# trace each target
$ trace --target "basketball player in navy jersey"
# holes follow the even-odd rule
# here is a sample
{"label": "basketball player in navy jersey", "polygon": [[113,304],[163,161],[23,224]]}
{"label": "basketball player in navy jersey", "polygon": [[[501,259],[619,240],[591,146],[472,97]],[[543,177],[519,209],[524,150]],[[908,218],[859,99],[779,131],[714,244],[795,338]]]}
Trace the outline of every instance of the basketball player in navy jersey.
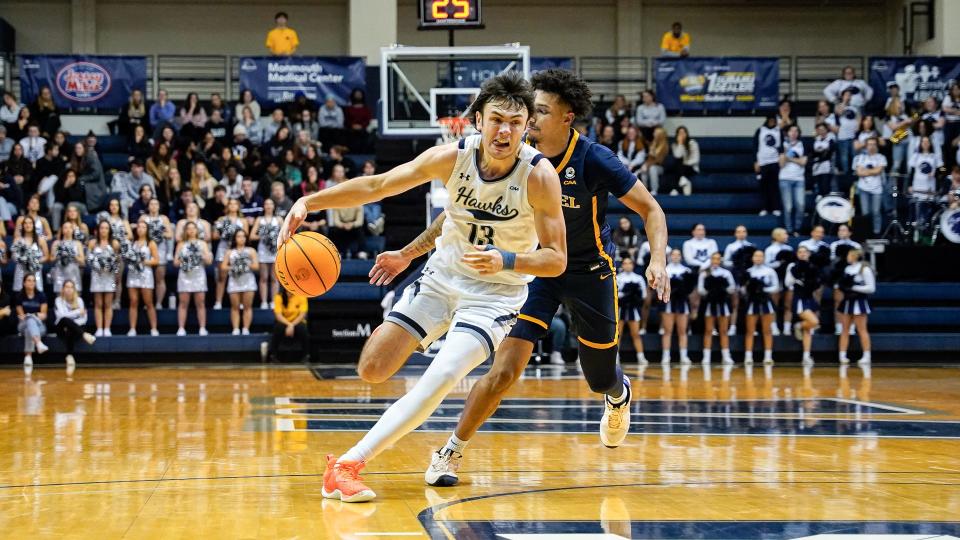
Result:
{"label": "basketball player in navy jersey", "polygon": [[[376,496],[358,476],[365,464],[428,419],[447,394],[472,370],[494,353],[509,331],[527,297],[527,284],[536,277],[560,276],[566,267],[565,231],[558,174],[542,154],[522,141],[523,131],[534,109],[533,93],[528,82],[515,72],[507,72],[485,81],[470,110],[481,133],[453,143],[430,148],[413,160],[382,174],[357,178],[299,199],[288,214],[278,240],[280,245],[293,235],[308,212],[357,206],[395,195],[436,178],[441,178],[452,195],[445,209],[446,218],[422,277],[410,287],[363,346],[357,372],[366,382],[382,382],[394,374],[417,348],[426,346],[445,332],[448,337],[433,361],[409,392],[390,406],[372,428],[357,444],[338,458],[328,454],[321,495],[347,502],[371,501]],[[300,246],[295,237],[290,250]]]}
{"label": "basketball player in navy jersey", "polygon": [[[609,149],[580,136],[572,127],[574,120],[589,114],[592,109],[591,94],[586,84],[569,71],[552,69],[540,72],[531,79],[536,92],[535,111],[527,132],[528,138],[556,169],[561,181],[563,213],[567,229],[568,264],[564,275],[554,278],[536,278],[529,286],[528,299],[520,311],[519,320],[497,353],[492,368],[471,390],[458,426],[444,448],[434,453],[424,479],[429,485],[448,486],[458,483],[457,471],[466,443],[498,406],[505,393],[520,376],[529,361],[536,341],[546,333],[551,320],[562,302],[568,307],[578,329],[580,365],[591,390],[605,395],[605,409],[600,428],[601,443],[614,448],[624,440],[629,428],[630,383],[618,366],[618,293],[612,257],[613,246],[605,215],[608,193],[612,194],[643,218],[652,254],[646,273],[647,281],[662,301],[669,299],[670,291],[665,269],[667,231],[664,213],[649,192]],[[381,254],[372,273],[372,284],[388,280],[404,269],[412,259],[429,250],[430,238],[440,230],[434,223],[423,235],[401,251]]]}

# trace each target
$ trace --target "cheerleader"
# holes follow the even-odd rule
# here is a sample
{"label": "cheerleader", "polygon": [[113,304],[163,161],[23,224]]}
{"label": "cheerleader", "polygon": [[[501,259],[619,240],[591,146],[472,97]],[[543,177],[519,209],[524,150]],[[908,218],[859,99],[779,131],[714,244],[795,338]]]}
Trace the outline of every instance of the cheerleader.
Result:
{"label": "cheerleader", "polygon": [[800,242],[798,246],[807,248],[810,253],[809,260],[811,264],[819,270],[823,271],[830,265],[831,259],[831,252],[830,245],[823,240],[826,231],[822,225],[817,225],[812,228],[810,238]]}
{"label": "cheerleader", "polygon": [[802,341],[803,351],[802,363],[806,366],[813,365],[811,353],[812,333],[819,325],[819,304],[816,296],[822,287],[821,270],[811,262],[811,252],[806,245],[800,245],[797,250],[797,261],[789,264],[785,276],[785,286],[791,293],[791,310],[800,320],[793,328],[794,336],[797,340]]}
{"label": "cheerleader", "polygon": [[[723,266],[733,274],[736,283],[741,283],[749,265],[753,252],[757,249],[753,243],[748,240],[748,229],[742,224],[735,227],[735,240],[725,247],[723,258]],[[730,296],[731,304],[730,322],[728,332],[730,336],[736,335],[740,299],[738,293]]]}
{"label": "cheerleader", "polygon": [[209,222],[202,218],[200,214],[200,209],[196,202],[190,202],[187,206],[185,212],[185,217],[177,222],[174,237],[177,243],[183,242],[184,236],[184,230],[187,224],[193,223],[198,227],[197,235],[197,239],[201,241],[209,242],[212,237],[212,228]]}
{"label": "cheerleader", "polygon": [[[771,232],[771,243],[764,251],[764,263],[776,272],[778,283],[782,283],[787,265],[795,259],[794,249],[788,244],[789,236],[786,229],[778,227]],[[789,305],[783,303],[784,315],[784,333],[788,335],[791,331],[792,314]],[[780,306],[783,299],[779,292],[771,296],[774,306]],[[776,324],[776,313],[774,312],[772,334],[778,337],[781,333]]]}
{"label": "cheerleader", "polygon": [[60,294],[64,283],[69,280],[73,282],[75,287],[78,292],[82,290],[80,286],[82,273],[81,269],[85,264],[85,257],[84,246],[80,240],[75,239],[76,228],[73,222],[65,221],[61,226],[60,239],[55,242],[52,249],[52,257],[53,267],[51,271],[51,278],[54,293]]}
{"label": "cheerleader", "polygon": [[648,364],[644,354],[643,345],[640,334],[641,311],[647,292],[647,285],[643,276],[634,272],[634,264],[632,259],[625,257],[621,263],[621,269],[617,276],[618,294],[620,309],[620,315],[618,335],[622,335],[624,326],[628,327],[636,353],[637,362],[642,365]]}
{"label": "cheerleader", "polygon": [[[248,225],[240,210],[240,201],[236,199],[229,199],[224,215],[216,221],[213,233],[213,240],[218,240],[216,251],[215,260],[218,266],[222,263],[232,241],[234,234],[241,229],[246,233]],[[221,272],[217,272],[216,285],[216,292],[214,309],[221,309],[227,276]]]}
{"label": "cheerleader", "polygon": [[[112,230],[113,239],[119,243],[121,254],[132,239],[132,232],[129,222],[125,219],[121,213],[121,205],[119,199],[111,198],[108,203],[106,212],[102,212],[98,217],[98,221],[105,220],[109,222]],[[118,258],[119,267],[115,275],[116,285],[113,303],[113,309],[120,310],[120,300],[122,293],[122,278],[124,267],[122,258]]]}
{"label": "cheerleader", "polygon": [[764,353],[764,364],[773,364],[772,352],[773,336],[773,327],[775,312],[771,296],[780,291],[779,280],[775,271],[764,263],[765,257],[764,253],[758,250],[754,252],[752,260],[753,266],[747,270],[744,283],[741,290],[747,304],[746,315],[746,329],[744,338],[745,352],[744,364],[753,365],[753,356],[754,334],[759,319],[763,337]]}
{"label": "cheerleader", "polygon": [[[225,255],[220,265],[220,274],[228,276],[226,289],[230,297],[230,316],[233,329],[232,335],[248,335],[253,315],[252,305],[257,288],[257,279],[256,274],[259,270],[259,264],[256,250],[247,246],[247,234],[245,230],[239,229],[234,233],[229,250]],[[243,309],[243,326],[242,333],[240,328],[241,316],[241,305]]]}
{"label": "cheerleader", "polygon": [[116,277],[120,270],[119,255],[121,251],[120,242],[113,237],[113,229],[108,220],[98,222],[95,237],[89,241],[87,259],[91,267],[90,290],[94,298],[94,316],[96,328],[95,337],[112,336],[111,329],[113,313],[112,307],[115,293],[117,293],[117,281]]}
{"label": "cheerleader", "polygon": [[263,215],[255,219],[249,240],[258,242],[257,253],[259,264],[259,289],[261,301],[260,309],[269,309],[268,298],[272,299],[278,289],[278,283],[274,271],[274,266],[277,250],[277,238],[284,219],[275,215],[276,203],[270,198],[263,201]]}
{"label": "cheerleader", "polygon": [[199,335],[204,336],[208,335],[206,328],[206,318],[205,295],[207,288],[207,280],[205,266],[212,263],[213,257],[206,242],[198,238],[199,229],[196,223],[191,221],[186,224],[183,229],[183,239],[176,248],[173,262],[175,267],[179,268],[178,283],[178,327],[177,336],[186,336],[185,327],[190,300],[192,295],[196,309],[199,326]]}
{"label": "cheerleader", "polygon": [[[52,230],[47,219],[40,215],[41,204],[40,199],[40,195],[34,194],[29,197],[26,207],[26,213],[18,217],[14,226],[16,240],[16,231],[19,231],[24,221],[33,221],[35,226],[36,236],[45,241],[53,240]],[[37,285],[40,285],[40,280]]]}
{"label": "cheerleader", "polygon": [[671,295],[669,300],[663,307],[661,314],[663,332],[662,339],[662,364],[670,364],[671,339],[673,331],[676,326],[680,351],[680,361],[682,365],[692,364],[687,354],[688,346],[688,339],[687,330],[690,311],[689,298],[696,278],[692,270],[688,267],[682,264],[682,252],[678,249],[674,249],[670,255],[670,262],[666,267],[666,271],[671,283]]}
{"label": "cheerleader", "polygon": [[160,309],[166,296],[166,276],[167,264],[171,258],[173,233],[170,221],[167,216],[160,214],[160,201],[152,198],[147,207],[147,212],[140,217],[140,222],[147,224],[149,238],[157,246],[157,264],[155,268],[156,309]]}
{"label": "cheerleader", "polygon": [[[648,266],[651,258],[650,242],[646,239],[640,247],[637,257],[637,261],[641,264],[638,274],[642,274],[644,269]],[[643,306],[641,310],[641,319],[642,323],[640,327],[640,335],[646,335],[646,321],[649,321],[649,312],[655,295],[647,294],[643,300]],[[672,249],[668,244],[665,249],[665,256],[669,259],[671,255]],[[663,331],[661,326],[660,334],[662,335]]]}
{"label": "cheerleader", "polygon": [[[64,222],[71,222],[74,226],[73,239],[85,246],[89,236],[89,230],[87,225],[82,221],[79,207],[73,203],[67,205],[64,217]],[[61,239],[63,238],[61,224]]]}
{"label": "cheerleader", "polygon": [[[848,224],[840,224],[837,230],[838,239],[830,244],[830,249],[832,265],[830,276],[830,284],[833,285],[833,304],[835,307],[834,315],[835,327],[835,335],[840,336],[842,328],[839,307],[842,297],[842,292],[836,286],[839,280],[842,276],[847,265],[847,255],[852,249],[861,250],[861,245],[851,239],[851,232]],[[855,326],[850,328],[855,334]]]}
{"label": "cheerleader", "polygon": [[728,324],[731,313],[730,298],[736,294],[737,285],[731,272],[722,267],[723,258],[719,252],[714,252],[711,256],[709,267],[700,272],[697,290],[706,303],[704,311],[705,321],[705,327],[703,337],[703,364],[708,365],[711,361],[711,351],[714,327],[717,326],[721,348],[722,362],[726,365],[734,364],[729,348]]}
{"label": "cheerleader", "polygon": [[839,340],[839,362],[844,365],[848,363],[847,350],[849,343],[849,330],[852,324],[857,328],[863,355],[858,362],[861,366],[869,365],[871,361],[871,341],[867,326],[867,319],[871,309],[867,297],[876,291],[876,278],[874,270],[867,263],[862,260],[862,251],[858,249],[851,249],[847,255],[847,265],[836,287],[841,291],[843,298],[839,305],[841,328]]}
{"label": "cheerleader", "polygon": [[147,313],[151,336],[158,336],[157,323],[157,315],[153,297],[155,285],[154,270],[160,262],[157,244],[151,239],[148,223],[144,220],[140,220],[136,226],[135,240],[122,252],[127,268],[127,279],[126,283],[129,299],[129,315],[130,327],[127,336],[137,336],[137,324],[140,302],[141,298]]}
{"label": "cheerleader", "polygon": [[[701,223],[697,223],[691,230],[691,238],[683,242],[682,249],[684,263],[696,272],[703,270],[709,267],[712,254],[719,251],[717,243],[714,239],[707,238],[705,226]],[[700,294],[694,290],[690,298],[691,304],[691,320],[695,320],[699,314]]]}
{"label": "cheerleader", "polygon": [[25,219],[20,222],[15,231],[15,238],[10,249],[13,260],[16,263],[12,290],[17,293],[23,289],[23,281],[26,275],[34,275],[36,279],[36,287],[38,291],[43,292],[42,271],[42,265],[49,257],[49,253],[47,243],[38,233],[35,220]]}

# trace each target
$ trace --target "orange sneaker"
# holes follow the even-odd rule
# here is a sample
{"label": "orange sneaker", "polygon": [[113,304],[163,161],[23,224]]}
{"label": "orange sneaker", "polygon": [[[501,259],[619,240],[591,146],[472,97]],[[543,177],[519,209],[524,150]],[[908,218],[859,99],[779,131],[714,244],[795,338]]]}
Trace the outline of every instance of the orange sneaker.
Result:
{"label": "orange sneaker", "polygon": [[365,462],[343,462],[337,463],[337,458],[333,455],[327,455],[327,467],[324,474],[322,493],[324,498],[338,499],[346,503],[370,501],[376,497],[375,493],[364,485],[359,475],[360,470],[365,466]]}

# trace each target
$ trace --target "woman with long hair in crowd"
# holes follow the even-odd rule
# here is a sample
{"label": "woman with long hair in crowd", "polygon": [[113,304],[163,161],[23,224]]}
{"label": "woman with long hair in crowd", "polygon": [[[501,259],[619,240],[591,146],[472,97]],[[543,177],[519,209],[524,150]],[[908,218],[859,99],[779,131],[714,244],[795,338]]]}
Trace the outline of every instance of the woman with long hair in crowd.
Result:
{"label": "woman with long hair in crowd", "polygon": [[656,139],[655,130],[663,125],[666,120],[666,112],[664,107],[661,103],[657,102],[656,96],[653,90],[646,89],[641,92],[641,100],[636,107],[634,120],[646,141],[652,141]]}
{"label": "woman with long hair in crowd", "polygon": [[23,280],[22,288],[16,296],[15,302],[17,318],[19,319],[18,330],[24,337],[24,365],[33,365],[32,354],[35,349],[38,354],[44,354],[49,348],[42,342],[42,337],[46,334],[47,300],[42,291],[38,289],[36,276],[28,273]]}
{"label": "woman with long hair in crowd", "polygon": [[61,227],[58,240],[53,244],[51,258],[53,265],[51,272],[51,279],[54,293],[59,294],[65,281],[72,281],[79,291],[82,277],[81,267],[85,266],[85,250],[83,242],[75,237],[76,225],[71,221],[66,221]]}
{"label": "woman with long hair in crowd", "polygon": [[202,241],[211,242],[212,237],[212,227],[210,223],[201,217],[200,206],[195,202],[190,202],[186,208],[184,218],[178,221],[176,225],[174,238],[178,242],[182,242],[186,225],[192,223],[198,227],[197,238]]}
{"label": "woman with long hair in crowd", "polygon": [[15,264],[12,291],[17,292],[21,290],[26,276],[31,275],[35,277],[35,284],[38,290],[43,291],[43,285],[42,266],[49,258],[48,246],[46,240],[37,233],[35,221],[31,219],[22,220],[15,231],[15,237],[10,248],[11,256]]}
{"label": "woman with long hair in crowd", "polygon": [[640,169],[640,174],[644,183],[652,195],[657,195],[660,185],[660,180],[664,172],[663,166],[669,151],[669,146],[666,131],[661,127],[656,127],[653,131],[653,137],[649,147],[646,160]]}
{"label": "woman with long hair in crowd", "polygon": [[193,192],[198,205],[203,208],[206,201],[214,197],[214,191],[219,183],[213,175],[211,175],[205,163],[201,161],[197,161],[191,169],[191,176],[190,187]]}
{"label": "woman with long hair in crowd", "polygon": [[128,162],[132,163],[133,161],[138,160],[145,162],[151,157],[153,150],[143,125],[138,125],[134,127],[132,137],[127,149],[128,157]]}
{"label": "woman with long hair in crowd", "polygon": [[34,193],[28,198],[26,206],[26,213],[18,217],[15,223],[15,233],[20,230],[22,223],[27,220],[34,222],[36,236],[48,241],[54,238],[51,226],[46,218],[40,215],[41,205],[40,195]]}
{"label": "woman with long hair in crowd", "polygon": [[[226,290],[230,297],[230,317],[234,335],[248,335],[253,316],[253,303],[255,294],[257,290],[257,279],[256,275],[259,270],[259,265],[256,251],[247,245],[247,232],[241,228],[233,235],[229,250],[225,255],[220,265],[220,273],[228,276]],[[242,328],[241,332],[241,307],[242,311]]]}
{"label": "woman with long hair in crowd", "polygon": [[[70,222],[74,224],[73,239],[85,244],[90,235],[89,229],[87,225],[81,218],[80,204],[71,203],[66,206],[64,217],[64,223]],[[62,224],[60,237],[63,238],[62,229]]]}
{"label": "woman with long hair in crowd", "polygon": [[259,287],[261,303],[260,308],[265,309],[269,307],[268,303],[272,298],[278,288],[278,283],[274,272],[274,268],[277,252],[277,239],[284,219],[275,214],[276,203],[270,198],[263,201],[263,214],[256,218],[252,227],[250,238],[251,242],[257,242],[257,253],[259,265]]}
{"label": "woman with long hair in crowd", "polygon": [[891,173],[897,175],[903,174],[903,166],[906,162],[909,145],[908,140],[900,140],[900,142],[894,142],[890,140],[892,136],[899,131],[909,129],[913,122],[911,118],[905,113],[902,100],[898,96],[890,99],[886,109],[886,113],[887,117],[883,127],[883,138],[890,141],[891,147],[892,166]]}
{"label": "woman with long hair in crowd", "polygon": [[[697,141],[690,137],[688,129],[684,126],[678,126],[675,132],[674,141],[671,146],[673,159],[670,172],[671,182],[671,187],[676,186],[685,195],[692,195],[692,179],[699,174],[700,158],[700,150]],[[676,195],[676,189],[671,189],[671,195]]]}
{"label": "woman with long hair in crowd", "polygon": [[119,311],[123,285],[122,280],[124,269],[124,261],[121,254],[125,250],[132,238],[132,231],[129,221],[122,216],[121,209],[121,205],[118,199],[113,197],[108,201],[106,214],[101,213],[97,220],[105,220],[110,224],[113,238],[119,243],[120,249],[118,262],[119,266],[115,275],[116,283],[115,294],[113,298],[113,308]]}
{"label": "woman with long hair in crowd", "polygon": [[719,252],[715,252],[711,255],[709,266],[704,268],[699,274],[697,289],[704,303],[703,364],[710,364],[714,328],[718,331],[723,365],[732,365],[733,361],[730,353],[728,328],[731,312],[730,298],[735,295],[737,288],[736,282],[731,272],[722,266],[723,258]]}
{"label": "woman with long hair in crowd", "polygon": [[206,328],[206,316],[205,295],[207,288],[206,266],[212,263],[213,257],[206,242],[198,238],[199,229],[195,221],[187,221],[183,229],[182,238],[176,249],[173,264],[179,269],[177,293],[179,297],[178,306],[178,327],[177,336],[186,336],[185,328],[188,310],[191,298],[193,299],[199,325],[199,335],[203,336],[208,335]]}
{"label": "woman with long hair in crowd", "polygon": [[620,225],[612,232],[612,237],[617,249],[617,256],[619,259],[636,258],[639,241],[639,236],[637,232],[629,218],[625,216],[621,216],[618,223]]}
{"label": "woman with long hair in crowd", "polygon": [[920,143],[916,153],[910,155],[907,168],[912,171],[912,182],[907,188],[910,202],[911,216],[915,229],[923,227],[929,220],[935,209],[935,202],[937,194],[937,170],[944,166],[944,161],[941,155],[935,152],[931,139],[925,136],[920,138]]}
{"label": "woman with long hair in crowd", "polygon": [[75,359],[73,355],[77,341],[83,339],[87,344],[91,345],[96,341],[96,337],[87,332],[84,327],[87,323],[87,312],[84,304],[78,293],[77,287],[74,281],[66,280],[63,284],[61,291],[55,301],[54,309],[55,315],[55,331],[63,343],[66,351],[66,363],[69,368],[75,365]]}
{"label": "woman with long hair in crowd", "polygon": [[208,116],[204,107],[200,102],[198,94],[194,92],[190,92],[180,109],[178,117],[176,121],[182,136],[194,141],[198,141],[208,120]]}
{"label": "woman with long hair in crowd", "polygon": [[29,106],[32,120],[39,126],[41,134],[48,139],[61,128],[60,112],[53,99],[53,95],[49,86],[43,86],[40,91],[35,101]]}
{"label": "woman with long hair in crowd", "polygon": [[688,336],[687,331],[690,311],[689,296],[695,287],[696,277],[692,270],[682,263],[683,258],[680,249],[672,249],[670,256],[670,262],[666,267],[667,275],[671,283],[671,293],[669,301],[662,305],[660,315],[663,334],[661,338],[662,348],[662,364],[669,364],[671,359],[670,355],[672,335],[675,327],[677,333],[681,365],[689,365],[691,362],[688,356]]}
{"label": "woman with long hair in crowd", "polygon": [[629,257],[625,257],[621,262],[621,266],[617,276],[618,295],[620,308],[618,335],[623,335],[624,326],[627,326],[635,350],[637,363],[645,365],[649,362],[645,358],[642,339],[640,335],[641,311],[644,299],[647,295],[647,283],[643,276],[635,272],[634,261]]}
{"label": "woman with long hair in crowd", "polygon": [[234,119],[241,119],[245,117],[244,109],[249,108],[251,115],[255,120],[259,120],[261,113],[261,106],[256,100],[251,90],[249,89],[244,89],[241,93],[240,99],[235,107],[234,114]]}
{"label": "woman with long hair in crowd", "polygon": [[646,160],[646,152],[643,140],[639,135],[639,131],[634,125],[628,127],[626,135],[617,146],[617,156],[623,165],[629,169],[635,175]]}
{"label": "woman with long hair in crowd", "polygon": [[259,120],[259,116],[249,107],[243,107],[240,112],[238,126],[243,126],[247,139],[252,146],[259,147],[264,143],[264,134],[262,125]]}
{"label": "woman with long hair in crowd", "polygon": [[148,174],[155,179],[157,190],[157,196],[163,204],[168,204],[172,199],[175,192],[171,184],[170,171],[176,169],[176,163],[172,158],[172,152],[170,147],[167,143],[161,142],[154,147],[152,155],[146,160],[145,169]]}
{"label": "woman with long hair in crowd", "polygon": [[87,260],[91,270],[90,286],[89,290],[93,294],[94,302],[94,316],[96,328],[95,337],[112,336],[111,329],[113,314],[114,295],[118,293],[117,276],[120,271],[120,259],[121,247],[120,242],[114,238],[113,229],[108,221],[104,220],[98,223],[96,230],[95,237],[89,240]]}
{"label": "woman with long hair in crowd", "polygon": [[804,365],[813,365],[811,353],[812,333],[820,325],[818,316],[820,307],[815,295],[822,287],[821,270],[811,262],[811,251],[806,245],[800,245],[797,250],[797,260],[788,265],[785,275],[785,287],[790,293],[791,312],[800,320],[793,325],[794,337],[802,342],[803,352],[802,361]]}
{"label": "woman with long hair in crowd", "polygon": [[[241,230],[246,233],[248,229],[247,222],[240,210],[240,203],[238,199],[230,199],[227,203],[224,215],[216,221],[213,233],[213,240],[218,241],[215,256],[215,261],[219,267],[223,261],[236,232]],[[221,309],[227,275],[223,272],[218,272],[217,277],[214,309]]]}
{"label": "woman with long hair in crowd", "polygon": [[151,336],[159,335],[157,328],[157,315],[154,300],[154,292],[155,284],[154,269],[159,265],[159,258],[157,244],[151,239],[149,228],[146,221],[142,220],[137,223],[135,238],[124,253],[127,269],[127,285],[129,300],[129,317],[130,327],[127,336],[137,336],[137,323],[141,298],[147,314]]}
{"label": "woman with long hair in crowd", "polygon": [[868,114],[861,117],[856,138],[853,143],[854,151],[857,153],[863,152],[866,147],[866,141],[871,138],[878,138],[878,141],[882,140],[881,146],[885,143],[886,139],[879,139],[879,133],[877,129],[874,117]]}
{"label": "woman with long hair in crowd", "polygon": [[[735,227],[734,240],[725,247],[723,257],[723,266],[731,272],[738,286],[743,283],[747,270],[751,264],[752,255],[756,248],[753,243],[748,240],[748,230],[745,225],[740,224]],[[731,304],[731,311],[729,324],[728,335],[736,335],[740,298],[740,294],[734,294],[730,296]]]}
{"label": "woman with long hair in crowd", "polygon": [[842,298],[838,310],[840,314],[841,331],[839,339],[839,363],[848,364],[847,351],[849,344],[849,329],[852,325],[856,327],[863,353],[858,365],[869,365],[871,361],[871,338],[867,327],[868,315],[872,312],[868,297],[876,292],[876,274],[870,265],[863,260],[862,251],[858,249],[851,249],[847,254],[847,265],[836,287],[842,292]]}
{"label": "woman with long hair in crowd", "polygon": [[762,335],[764,351],[764,364],[773,364],[772,348],[773,344],[773,336],[772,332],[775,322],[775,311],[771,297],[780,291],[780,283],[775,271],[764,263],[764,253],[758,250],[753,253],[752,262],[753,266],[748,269],[745,281],[741,288],[746,304],[746,325],[744,337],[745,355],[744,363],[752,366],[753,360],[754,334],[759,321]]}
{"label": "woman with long hair in crowd", "polygon": [[167,292],[166,279],[167,262],[171,260],[173,240],[173,230],[168,217],[160,213],[160,200],[153,199],[148,203],[147,212],[140,217],[140,222],[145,223],[148,229],[148,235],[157,247],[157,264],[155,268],[155,276],[156,306],[161,309]]}

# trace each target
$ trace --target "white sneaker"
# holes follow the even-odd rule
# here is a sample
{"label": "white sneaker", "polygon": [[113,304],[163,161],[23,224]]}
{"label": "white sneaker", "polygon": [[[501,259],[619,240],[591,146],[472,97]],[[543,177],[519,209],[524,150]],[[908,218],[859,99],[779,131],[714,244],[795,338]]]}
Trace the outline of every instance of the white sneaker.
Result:
{"label": "white sneaker", "polygon": [[782,215],[782,212],[779,210],[774,210],[772,213],[773,215],[778,217]]}
{"label": "white sneaker", "polygon": [[43,354],[49,350],[49,347],[45,345],[41,340],[40,342],[36,344],[36,350],[37,354]]}
{"label": "white sneaker", "polygon": [[764,358],[763,363],[764,366],[774,365],[774,360],[771,358]]}
{"label": "white sneaker", "polygon": [[178,329],[176,333],[176,336],[186,336],[187,334],[185,329],[181,327],[181,328]]}
{"label": "white sneaker", "polygon": [[803,337],[803,328],[802,324],[797,324],[793,326],[793,334],[794,336],[798,341],[802,341]]}
{"label": "white sneaker", "polygon": [[261,302],[260,307],[260,309],[266,310],[264,309],[269,309],[269,304],[266,302]]}
{"label": "white sneaker", "polygon": [[671,359],[669,355],[663,355],[661,359],[661,364],[664,365],[669,365],[671,361]]}
{"label": "white sneaker", "polygon": [[150,335],[155,337],[158,336],[159,336],[159,331],[156,329],[151,329],[150,331]]}
{"label": "white sneaker", "polygon": [[735,363],[731,356],[726,356],[722,358],[722,365],[731,366],[735,364]]}
{"label": "white sneaker", "polygon": [[127,334],[125,335],[132,337],[137,335],[137,333],[136,329],[132,328],[127,332]]}
{"label": "white sneaker", "polygon": [[549,357],[549,361],[551,365],[556,365],[561,366],[565,365],[565,361],[563,359],[562,354],[558,351],[551,352]]}
{"label": "white sneaker", "polygon": [[684,356],[680,358],[680,364],[684,366],[688,366],[693,364],[689,357],[685,356]]}
{"label": "white sneaker", "polygon": [[812,358],[804,358],[802,361],[802,366],[807,366],[805,367],[813,366],[814,362]]}
{"label": "white sneaker", "polygon": [[[103,330],[101,328],[97,328],[95,332],[95,337],[101,337],[105,334],[103,334]],[[839,332],[838,333],[839,335]]]}
{"label": "white sneaker", "polygon": [[175,295],[169,297],[168,302],[168,308],[171,309],[175,309],[176,307],[177,300]]}
{"label": "white sneaker", "polygon": [[85,342],[89,345],[93,345],[96,341],[96,337],[95,336],[85,332],[82,337]]}
{"label": "white sneaker", "polygon": [[857,362],[858,366],[867,366],[871,365],[871,359],[862,358]]}
{"label": "white sneaker", "polygon": [[[784,323],[783,331],[782,334],[785,335],[789,336],[792,332],[793,327],[792,323]],[[798,326],[802,326],[800,325],[798,324]]]}
{"label": "white sneaker", "polygon": [[222,303],[218,302],[214,304],[213,309],[218,309],[216,310],[222,309]]}
{"label": "white sneaker", "polygon": [[208,330],[207,332],[206,328],[201,327],[199,330],[198,334],[201,336],[207,336],[208,334]]}
{"label": "white sneaker", "polygon": [[75,363],[75,359],[72,354],[67,354],[65,360],[66,358],[66,365],[69,366],[75,366],[76,362]]}
{"label": "white sneaker", "polygon": [[744,365],[747,366],[752,366],[754,362],[753,358],[751,357],[745,357],[744,361]]}
{"label": "white sneaker", "polygon": [[666,333],[662,327],[658,330],[658,334],[662,336],[663,335]]}
{"label": "white sneaker", "polygon": [[855,325],[851,324],[850,329],[850,336],[853,336],[857,334],[856,327]]}
{"label": "white sneaker", "polygon": [[260,345],[260,349],[261,361],[266,362],[268,356],[269,348],[269,343],[267,342],[262,342]]}
{"label": "white sneaker", "polygon": [[246,335],[250,335],[250,332],[248,328],[245,328],[241,329],[241,335],[248,336]]}
{"label": "white sneaker", "polygon": [[112,337],[112,333],[110,329],[109,328],[105,328],[103,331],[103,336],[106,337]]}
{"label": "white sneaker", "polygon": [[638,365],[642,366],[646,366],[649,365],[649,362],[643,353],[638,353],[636,356],[637,361]]}
{"label": "white sneaker", "polygon": [[759,216],[767,216],[768,214],[769,213],[765,210],[761,210],[759,213]]}
{"label": "white sneaker", "polygon": [[737,329],[736,325],[730,325],[728,329],[728,331],[727,335],[730,336],[735,336],[736,334]]}
{"label": "white sneaker", "polygon": [[238,328],[234,328],[231,333],[231,335],[235,336],[239,336],[240,334],[240,329]]}
{"label": "white sneaker", "polygon": [[771,332],[772,336],[780,336],[781,334],[780,328],[775,324],[777,323],[771,323]]}
{"label": "white sneaker", "polygon": [[685,177],[681,177],[678,184],[681,188],[682,192],[686,197],[692,194],[692,184],[690,180]]}
{"label": "white sneaker", "polygon": [[629,430],[630,424],[630,411],[631,391],[630,380],[624,375],[623,380],[626,393],[626,397],[623,402],[617,405],[611,404],[608,396],[604,396],[605,411],[600,424],[600,438],[603,445],[609,448],[614,448],[620,445],[625,438]]}
{"label": "white sneaker", "polygon": [[457,474],[462,458],[462,454],[455,452],[442,449],[432,453],[431,458],[431,463],[425,473],[425,481],[427,485],[442,487],[448,487],[456,485],[459,479]]}
{"label": "white sneaker", "polygon": [[639,335],[646,335],[647,331],[645,327],[641,327],[639,331]]}

